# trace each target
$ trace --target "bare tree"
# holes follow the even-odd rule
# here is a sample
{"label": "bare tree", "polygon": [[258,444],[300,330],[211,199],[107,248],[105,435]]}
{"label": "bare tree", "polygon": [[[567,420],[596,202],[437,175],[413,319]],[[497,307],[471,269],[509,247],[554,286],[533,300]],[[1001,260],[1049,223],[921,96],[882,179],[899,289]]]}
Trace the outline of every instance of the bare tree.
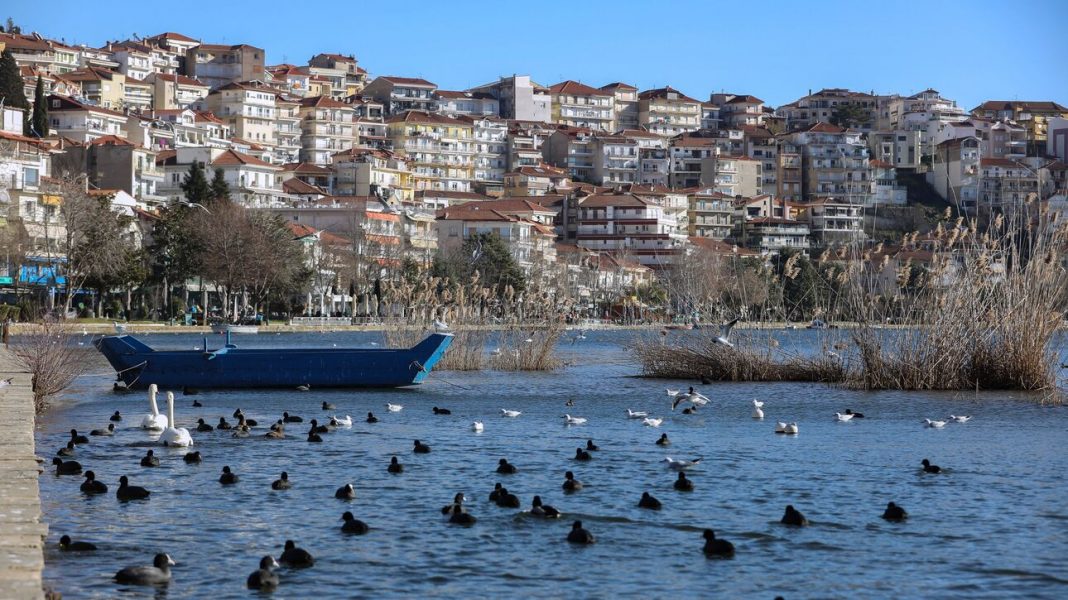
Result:
{"label": "bare tree", "polygon": [[80,375],[87,371],[89,363],[89,355],[85,348],[79,347],[73,336],[64,333],[58,321],[54,319],[47,319],[35,325],[32,331],[12,337],[11,348],[17,358],[32,375],[32,388],[34,393],[35,409],[39,413],[44,409],[50,397],[63,391]]}

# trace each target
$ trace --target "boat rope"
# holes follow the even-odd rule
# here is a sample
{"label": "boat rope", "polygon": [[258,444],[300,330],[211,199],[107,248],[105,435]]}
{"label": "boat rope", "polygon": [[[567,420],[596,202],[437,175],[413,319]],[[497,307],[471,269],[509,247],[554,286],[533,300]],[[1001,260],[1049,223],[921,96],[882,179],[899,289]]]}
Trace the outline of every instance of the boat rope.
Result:
{"label": "boat rope", "polygon": [[[471,390],[472,388],[451,382],[446,379],[439,374],[436,378],[449,385],[457,387],[464,390]],[[413,360],[409,367],[410,368],[414,367],[418,367],[419,371],[420,371],[429,375],[429,371],[418,361]]]}
{"label": "boat rope", "polygon": [[[128,371],[146,366],[148,363],[147,359],[139,364],[128,368],[117,371],[116,374],[118,376],[127,371]],[[143,371],[140,371],[137,375],[129,384],[126,384],[127,389],[132,389],[133,387],[139,379]]]}

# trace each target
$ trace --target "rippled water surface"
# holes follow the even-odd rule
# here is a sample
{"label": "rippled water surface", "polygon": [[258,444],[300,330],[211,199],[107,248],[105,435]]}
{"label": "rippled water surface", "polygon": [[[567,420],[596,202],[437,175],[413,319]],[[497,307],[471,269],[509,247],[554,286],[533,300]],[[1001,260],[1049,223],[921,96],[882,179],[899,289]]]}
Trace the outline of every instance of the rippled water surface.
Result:
{"label": "rippled water surface", "polygon": [[[42,475],[40,492],[50,530],[45,577],[66,598],[245,598],[245,579],[264,554],[280,555],[283,540],[292,539],[317,557],[313,569],[280,571],[282,583],[275,596],[284,598],[549,596],[906,597],[1068,597],[1068,454],[1068,408],[1041,406],[1026,396],[1001,393],[864,393],[811,384],[716,384],[697,387],[713,401],[696,415],[672,413],[665,389],[691,383],[635,379],[638,368],[625,348],[631,333],[592,332],[586,340],[560,347],[568,366],[553,374],[435,372],[423,387],[391,391],[229,391],[177,397],[177,418],[182,427],[231,415],[237,406],[261,424],[250,439],[234,439],[226,432],[192,433],[205,462],[189,466],[180,459],[186,450],[161,448],[137,427],[148,406],[146,393],[113,394],[107,364],[85,377],[38,423],[38,454],[49,458],[67,441],[69,429],[104,428],[114,409],[126,416],[115,436],[78,447],[76,459],[112,488],[106,496],[86,497],[78,492],[81,477]],[[322,445],[305,442],[306,425],[290,425],[287,440],[264,440],[265,426],[284,411],[322,420],[324,399],[355,420],[354,426],[327,434]],[[161,550],[178,561],[167,591],[116,586],[110,578],[122,566],[147,563]],[[378,334],[273,334],[235,339],[241,345],[368,345]],[[566,514],[560,521],[540,521],[486,501],[497,480],[519,495],[526,510],[534,493]],[[659,463],[666,456],[705,459],[690,475],[697,489],[689,494],[673,491],[674,475]],[[449,526],[438,510],[462,490],[478,523],[470,528]],[[738,556],[730,561],[706,560],[701,551],[705,526],[735,543]],[[113,495],[122,474],[153,492],[150,501],[119,504]],[[599,538],[593,547],[572,547],[563,540],[575,518]],[[187,334],[142,336],[155,347],[192,348],[201,338]],[[54,545],[64,533],[99,545],[93,554],[60,553]],[[373,528],[366,536],[341,535],[339,516],[348,509]],[[811,527],[793,530],[777,524],[787,503],[810,518]],[[888,500],[905,506],[912,518],[894,525],[879,518]],[[970,414],[970,423],[925,430],[921,419]],[[627,407],[667,418],[658,430],[625,417]],[[588,437],[602,447],[587,464],[570,460]],[[568,469],[587,485],[580,493],[564,496],[561,484]],[[798,422],[801,434],[789,438],[772,433],[776,419]],[[659,513],[636,508],[643,490],[657,496],[665,505]],[[832,414],[848,407],[867,415],[861,422],[835,423]],[[216,481],[224,464],[240,475],[239,485],[224,488]],[[334,500],[334,490],[348,481],[357,487],[356,501]],[[154,447],[163,464],[155,469],[138,466],[147,447]],[[519,467],[518,475],[498,476],[494,468],[502,456]],[[285,469],[294,488],[274,493],[269,485]],[[925,457],[946,469],[942,475],[923,475],[918,464]],[[786,343],[805,345],[808,331],[776,333]],[[403,475],[388,475],[386,467],[393,454],[406,466]],[[750,417],[754,397],[766,402],[763,422]],[[588,425],[565,427],[563,413],[589,418]],[[431,445],[431,454],[412,454],[414,438]],[[499,416],[501,407],[523,411],[516,420]],[[666,449],[653,444],[663,431],[674,443]],[[451,408],[452,416],[433,416],[432,406]],[[483,434],[469,430],[473,419],[485,421]],[[369,410],[382,419],[374,425],[362,421]],[[386,402],[404,405],[400,413],[386,412]]]}

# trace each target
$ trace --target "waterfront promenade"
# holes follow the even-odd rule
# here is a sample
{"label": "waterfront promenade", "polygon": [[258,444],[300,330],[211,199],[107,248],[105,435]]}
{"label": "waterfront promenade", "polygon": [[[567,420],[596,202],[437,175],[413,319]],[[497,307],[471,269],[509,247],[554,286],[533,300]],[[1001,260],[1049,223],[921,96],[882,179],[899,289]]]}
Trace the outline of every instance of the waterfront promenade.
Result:
{"label": "waterfront promenade", "polygon": [[35,417],[31,387],[31,376],[22,369],[10,351],[0,345],[0,380],[13,379],[12,383],[0,389],[0,482],[0,549],[0,599],[17,600],[43,598],[42,581],[44,539],[47,533],[47,525],[41,521],[41,505],[38,482],[41,467],[36,460],[34,435]]}

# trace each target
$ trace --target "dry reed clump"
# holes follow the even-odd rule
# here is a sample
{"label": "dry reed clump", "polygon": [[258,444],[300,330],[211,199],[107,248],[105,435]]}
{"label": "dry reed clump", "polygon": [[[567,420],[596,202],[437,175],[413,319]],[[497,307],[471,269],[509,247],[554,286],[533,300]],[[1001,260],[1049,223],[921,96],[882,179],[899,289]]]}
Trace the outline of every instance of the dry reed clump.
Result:
{"label": "dry reed clump", "polygon": [[527,331],[520,327],[512,327],[498,334],[499,347],[494,351],[490,362],[493,369],[505,371],[551,371],[559,367],[561,362],[555,355],[554,350],[564,331],[563,323],[549,323],[545,328],[532,331]]}
{"label": "dry reed clump", "polygon": [[634,350],[642,366],[643,376],[650,377],[687,379],[706,378],[717,381],[796,381],[837,383],[847,379],[847,368],[844,362],[826,355],[808,356],[775,355],[769,343],[760,348],[750,340],[739,340],[733,348],[715,342],[716,333],[702,331],[680,337],[670,343],[663,340],[646,339],[637,341]]}

